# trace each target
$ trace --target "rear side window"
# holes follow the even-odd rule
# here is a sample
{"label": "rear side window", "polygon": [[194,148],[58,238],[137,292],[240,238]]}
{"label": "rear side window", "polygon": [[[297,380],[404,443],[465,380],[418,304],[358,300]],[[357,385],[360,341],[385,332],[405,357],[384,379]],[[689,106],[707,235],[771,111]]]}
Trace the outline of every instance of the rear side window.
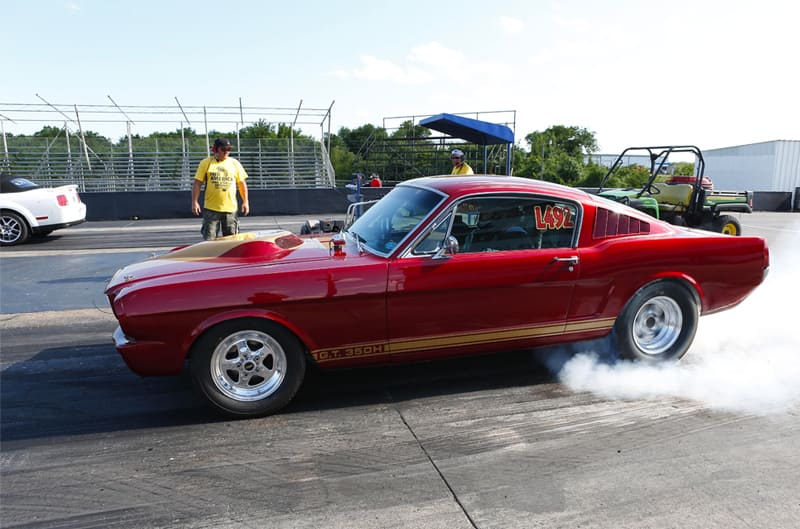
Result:
{"label": "rear side window", "polygon": [[0,192],[7,193],[20,192],[38,188],[38,185],[24,178],[16,177],[3,177],[0,181]]}
{"label": "rear side window", "polygon": [[543,198],[501,197],[487,197],[465,200],[456,207],[452,225],[451,234],[458,240],[460,253],[464,253],[572,247],[577,224],[578,209],[575,204]]}

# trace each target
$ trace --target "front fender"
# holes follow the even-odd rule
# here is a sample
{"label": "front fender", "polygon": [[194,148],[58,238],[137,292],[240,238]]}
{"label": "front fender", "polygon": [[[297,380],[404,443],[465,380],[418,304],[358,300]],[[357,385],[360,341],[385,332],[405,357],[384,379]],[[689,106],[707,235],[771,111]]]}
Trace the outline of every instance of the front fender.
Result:
{"label": "front fender", "polygon": [[191,348],[198,338],[211,328],[222,323],[240,319],[249,318],[261,319],[279,324],[293,333],[301,342],[308,351],[315,349],[315,344],[308,335],[279,313],[272,311],[254,308],[249,309],[240,309],[232,310],[216,313],[207,318],[194,328],[184,340],[181,345],[183,351],[186,351],[186,358],[190,358]]}

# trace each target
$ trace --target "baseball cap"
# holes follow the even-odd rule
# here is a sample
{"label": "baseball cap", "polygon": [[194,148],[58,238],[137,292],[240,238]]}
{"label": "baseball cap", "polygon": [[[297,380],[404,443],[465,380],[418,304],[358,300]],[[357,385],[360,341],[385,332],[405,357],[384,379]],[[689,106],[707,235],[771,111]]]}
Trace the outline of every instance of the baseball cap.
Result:
{"label": "baseball cap", "polygon": [[214,147],[218,149],[222,148],[223,149],[232,149],[232,145],[230,141],[228,139],[224,138],[217,138],[214,142]]}

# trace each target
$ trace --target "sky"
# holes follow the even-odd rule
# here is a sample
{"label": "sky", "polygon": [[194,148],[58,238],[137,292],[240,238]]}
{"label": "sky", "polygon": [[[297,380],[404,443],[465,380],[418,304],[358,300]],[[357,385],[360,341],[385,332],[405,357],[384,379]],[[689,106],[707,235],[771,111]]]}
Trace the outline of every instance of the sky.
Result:
{"label": "sky", "polygon": [[[3,16],[2,38],[6,51],[0,59],[4,79],[0,86],[0,114],[10,117],[7,104],[109,105],[109,96],[119,105],[219,105],[275,107],[331,109],[330,130],[392,123],[384,118],[512,110],[517,143],[524,147],[526,135],[556,125],[578,126],[593,131],[602,153],[616,153],[631,145],[693,144],[708,149],[781,139],[800,140],[800,101],[798,83],[800,1],[682,0],[663,1],[513,0],[440,2],[409,0],[399,2],[272,0],[225,2],[167,0],[126,2],[109,0],[1,0]],[[43,123],[2,121],[5,132],[20,134],[39,130]],[[125,136],[124,123],[112,130],[89,127],[112,138]],[[319,136],[320,126],[301,126],[303,132]],[[146,125],[136,124],[133,133],[149,134]]]}

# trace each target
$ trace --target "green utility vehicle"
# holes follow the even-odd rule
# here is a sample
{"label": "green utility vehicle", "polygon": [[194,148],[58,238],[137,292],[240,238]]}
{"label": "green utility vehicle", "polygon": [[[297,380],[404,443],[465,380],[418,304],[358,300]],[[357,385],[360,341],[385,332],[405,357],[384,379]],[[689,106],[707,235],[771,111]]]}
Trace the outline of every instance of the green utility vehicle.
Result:
{"label": "green utility vehicle", "polygon": [[[694,146],[662,146],[660,147],[631,147],[623,150],[602,180],[596,193],[601,196],[627,204],[652,216],[673,224],[733,235],[741,235],[742,231],[740,221],[729,213],[752,213],[753,191],[714,191],[709,179],[704,177],[705,164],[701,150]],[[608,189],[604,187],[611,176],[622,166],[626,156],[647,151],[650,160],[649,179],[641,189],[632,188]],[[693,153],[696,159],[695,176],[689,177],[689,183],[683,183],[686,179],[669,179],[665,172],[669,156],[675,153]]]}

